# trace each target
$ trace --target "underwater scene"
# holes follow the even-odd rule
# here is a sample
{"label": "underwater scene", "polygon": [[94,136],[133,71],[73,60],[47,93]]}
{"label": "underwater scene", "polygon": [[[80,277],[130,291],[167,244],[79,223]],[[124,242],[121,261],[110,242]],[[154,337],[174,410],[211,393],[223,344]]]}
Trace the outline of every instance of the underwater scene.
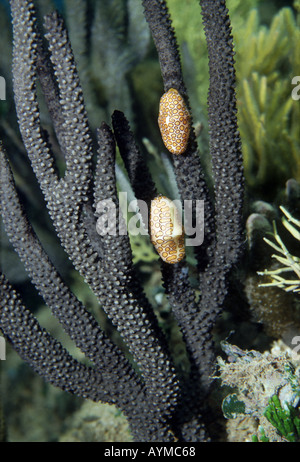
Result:
{"label": "underwater scene", "polygon": [[186,449],[182,456],[194,456],[192,442],[300,442],[300,0],[0,0],[1,51],[0,56],[0,266],[0,442],[37,442],[170,443]]}

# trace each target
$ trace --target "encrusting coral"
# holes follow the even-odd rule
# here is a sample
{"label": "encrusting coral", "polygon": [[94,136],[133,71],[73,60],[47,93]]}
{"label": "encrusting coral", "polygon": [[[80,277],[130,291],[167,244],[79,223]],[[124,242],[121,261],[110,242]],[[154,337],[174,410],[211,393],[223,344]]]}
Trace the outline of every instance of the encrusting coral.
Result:
{"label": "encrusting coral", "polygon": [[[224,414],[229,421],[228,429],[230,433],[230,439],[235,439],[240,427],[244,434],[242,440],[251,441],[252,436],[261,435],[261,428],[265,429],[263,433],[265,440],[272,441],[294,441],[299,439],[299,414],[300,382],[299,355],[287,348],[281,351],[281,346],[280,342],[275,343],[270,351],[263,354],[253,350],[246,351],[223,341],[223,349],[227,353],[229,362],[225,362],[222,358],[218,358],[220,373],[219,378],[224,386],[232,387],[232,392],[224,398],[222,406]],[[283,421],[288,421],[293,414],[295,425],[289,425],[290,436],[284,429],[286,422],[280,422],[277,416],[273,414],[281,409]],[[248,416],[247,421],[244,416]]]}
{"label": "encrusting coral", "polygon": [[[126,230],[124,220],[118,213],[119,206],[115,172],[116,141],[135,196],[149,204],[158,193],[124,114],[119,111],[113,112],[112,129],[104,122],[97,131],[96,140],[90,129],[80,84],[67,32],[61,17],[55,12],[44,17],[48,50],[37,26],[34,4],[28,0],[10,0],[13,23],[13,89],[20,133],[58,238],[74,267],[90,287],[125,343],[131,355],[131,361],[103,332],[93,316],[73,294],[47,255],[23,209],[3,144],[1,144],[1,211],[6,232],[37,290],[70,337],[90,361],[92,366],[77,361],[36,320],[5,276],[1,274],[1,296],[0,327],[3,334],[39,375],[62,389],[89,399],[116,404],[126,415],[135,441],[201,441],[209,439],[208,425],[210,419],[204,399],[210,391],[215,363],[215,353],[212,330],[223,308],[232,269],[237,265],[243,249],[243,176],[241,147],[236,117],[234,54],[228,13],[224,0],[200,2],[209,55],[210,86],[208,104],[212,166],[214,177],[214,198],[210,196],[201,165],[194,130],[191,129],[185,153],[174,157],[173,164],[181,200],[191,200],[195,209],[197,200],[205,200],[205,242],[195,249],[198,265],[201,295],[197,298],[183,261],[173,265],[161,262],[163,282],[172,310],[185,342],[190,369],[187,377],[182,377],[176,369],[164,335],[151,306],[141,287],[133,264],[129,236],[124,232],[99,236],[96,230],[98,202],[111,201],[116,205],[117,229]],[[143,0],[143,6],[158,54],[165,93],[173,88],[181,94],[189,110],[188,94],[183,81],[178,48],[165,0]],[[37,87],[39,80],[65,164],[63,176],[59,174],[51,146],[41,120]],[[94,167],[95,143],[98,147]]]}

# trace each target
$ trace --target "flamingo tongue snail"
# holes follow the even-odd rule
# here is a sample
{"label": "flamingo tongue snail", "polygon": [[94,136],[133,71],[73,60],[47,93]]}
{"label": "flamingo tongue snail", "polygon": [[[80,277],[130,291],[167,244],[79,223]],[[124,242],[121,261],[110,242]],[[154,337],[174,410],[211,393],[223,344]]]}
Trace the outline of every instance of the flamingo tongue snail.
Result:
{"label": "flamingo tongue snail", "polygon": [[188,109],[184,100],[180,94],[176,89],[172,88],[162,96],[160,101],[158,123],[163,141],[167,149],[173,154],[177,155],[182,154],[186,151],[190,132],[190,115]]}
{"label": "flamingo tongue snail", "polygon": [[184,234],[183,229],[177,208],[171,200],[163,195],[160,195],[151,201],[150,216],[150,235],[151,241],[156,249],[162,260],[168,263],[173,264],[180,262],[185,257]]}

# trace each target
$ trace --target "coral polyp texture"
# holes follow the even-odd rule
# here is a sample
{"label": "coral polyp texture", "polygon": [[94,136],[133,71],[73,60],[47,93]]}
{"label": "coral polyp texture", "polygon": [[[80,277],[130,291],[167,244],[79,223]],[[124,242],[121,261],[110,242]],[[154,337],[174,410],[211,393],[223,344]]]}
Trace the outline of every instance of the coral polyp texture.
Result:
{"label": "coral polyp texture", "polygon": [[167,149],[174,154],[182,154],[186,151],[190,133],[190,123],[191,123],[189,111],[184,100],[180,94],[176,89],[172,88],[162,96],[160,101],[158,123],[163,141]]}
{"label": "coral polyp texture", "polygon": [[[243,219],[242,215],[244,195],[241,147],[236,116],[235,75],[230,21],[224,0],[200,0],[201,10],[208,47],[210,83],[208,107],[213,184],[208,185],[201,163],[195,134],[190,125],[188,93],[183,80],[179,51],[165,0],[143,0],[144,14],[156,46],[164,89],[175,108],[167,108],[166,117],[176,125],[177,116],[172,110],[178,108],[181,139],[176,138],[176,154],[183,149],[184,155],[170,156],[181,202],[190,200],[194,221],[197,201],[204,201],[205,239],[201,246],[195,247],[194,281],[184,255],[183,236],[177,213],[166,198],[157,198],[156,178],[152,178],[146,155],[139,147],[141,143],[123,112],[114,109],[111,122],[99,120],[97,131],[91,129],[69,37],[62,17],[55,11],[44,17],[45,32],[40,31],[34,2],[27,0],[10,0],[13,29],[13,93],[21,140],[11,144],[5,139],[0,143],[1,181],[0,186],[1,214],[6,233],[36,290],[87,361],[77,359],[37,320],[27,306],[31,299],[25,301],[8,274],[1,275],[0,320],[1,333],[21,357],[43,378],[63,390],[83,398],[116,405],[127,418],[132,436],[136,441],[187,442],[212,440],[210,424],[215,419],[214,410],[208,407],[216,361],[216,351],[213,333],[218,318],[224,309],[229,286],[244,250]],[[184,354],[183,362],[175,361],[176,350],[140,283],[139,267],[133,264],[133,256],[118,193],[116,159],[120,163],[134,197],[156,207],[159,202],[158,233],[165,233],[160,254],[167,261],[160,261],[161,290],[164,289]],[[102,308],[110,327],[105,328],[70,287],[70,274],[63,274],[64,267],[49,251],[41,231],[23,203],[29,187],[24,189],[24,155],[38,194],[29,196],[35,204],[40,199],[37,216],[45,212],[53,239],[63,255],[65,265],[93,295],[97,309]],[[96,227],[100,201],[115,207],[116,232],[98,235]],[[116,41],[101,14],[103,2],[85,2],[91,8],[100,8],[96,16],[102,35],[106,32],[109,38],[101,47],[111,49],[117,55]],[[140,31],[132,28],[131,17],[125,15],[126,30],[131,33],[130,50],[134,50],[134,38]],[[133,61],[123,52],[119,61],[113,60],[113,70],[119,64],[124,69]],[[171,219],[164,230],[162,223],[167,212]],[[156,230],[156,219],[152,212],[150,226]],[[115,20],[115,10],[107,8],[116,24],[120,17]],[[107,69],[108,75],[118,78],[119,74]],[[157,244],[160,237],[155,230],[153,240]],[[80,10],[81,2],[71,3]],[[176,254],[170,249],[176,243]],[[47,106],[47,119],[42,113]]]}
{"label": "coral polyp texture", "polygon": [[160,195],[151,202],[150,217],[150,234],[151,240],[162,259],[166,262],[172,264],[180,262],[185,257],[184,233],[178,210],[174,203],[171,200],[164,196]]}

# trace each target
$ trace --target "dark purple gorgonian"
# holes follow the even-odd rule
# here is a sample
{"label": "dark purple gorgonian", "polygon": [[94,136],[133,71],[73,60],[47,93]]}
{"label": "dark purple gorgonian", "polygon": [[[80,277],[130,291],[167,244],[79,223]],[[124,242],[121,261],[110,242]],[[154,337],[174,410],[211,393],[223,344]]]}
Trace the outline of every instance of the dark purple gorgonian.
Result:
{"label": "dark purple gorgonian", "polygon": [[[207,429],[207,410],[203,400],[210,391],[215,362],[215,353],[212,330],[224,304],[230,271],[237,263],[242,250],[243,236],[242,214],[243,196],[242,156],[236,117],[234,56],[229,17],[224,0],[200,0],[208,48],[210,83],[208,105],[212,167],[214,178],[214,198],[210,196],[201,165],[194,132],[191,127],[183,155],[173,156],[174,171],[182,200],[205,200],[205,242],[195,251],[199,264],[200,297],[196,298],[195,291],[190,283],[184,261],[170,265],[163,261],[161,265],[164,285],[174,315],[182,334],[190,364],[189,377],[181,377],[173,363],[172,354],[151,306],[138,281],[127,234],[99,236],[96,231],[96,205],[99,201],[112,200],[118,204],[115,170],[115,152],[117,144],[136,198],[144,200],[148,205],[157,195],[156,188],[124,114],[116,110],[112,116],[112,128],[103,122],[97,132],[98,149],[95,154],[93,136],[90,131],[81,88],[68,36],[61,17],[56,12],[44,17],[48,50],[38,28],[33,1],[27,0],[10,0],[13,23],[13,91],[21,136],[59,240],[74,266],[90,287],[127,346],[135,366],[101,329],[92,315],[73,294],[47,255],[22,207],[4,145],[0,144],[1,178],[1,213],[6,232],[37,290],[67,333],[89,360],[89,367],[74,359],[36,320],[5,276],[1,274],[0,329],[4,336],[37,373],[56,386],[82,397],[117,405],[128,419],[135,441],[204,441],[210,438]],[[188,94],[183,81],[179,52],[165,0],[143,0],[144,11],[157,50],[165,92],[174,89],[180,94],[189,110]],[[37,91],[37,80],[41,86],[60,148],[65,160],[65,171],[63,177],[58,176],[54,155],[41,121]],[[97,153],[96,166],[92,161]]]}

